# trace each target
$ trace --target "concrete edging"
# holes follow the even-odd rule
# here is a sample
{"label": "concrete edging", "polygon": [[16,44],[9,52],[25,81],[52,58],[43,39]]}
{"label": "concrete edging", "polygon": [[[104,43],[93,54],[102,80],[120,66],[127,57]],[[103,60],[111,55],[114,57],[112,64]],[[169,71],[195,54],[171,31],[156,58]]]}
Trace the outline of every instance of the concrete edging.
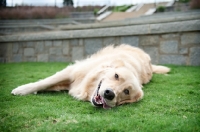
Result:
{"label": "concrete edging", "polygon": [[200,31],[200,20],[190,20],[188,21],[171,22],[167,23],[150,24],[134,25],[119,27],[102,28],[94,29],[75,30],[61,31],[52,31],[40,33],[24,34],[16,35],[12,35],[0,36],[0,42],[7,42],[26,41],[31,41],[48,40],[52,40],[81,38],[102,37],[121,36],[136,35],[140,35],[145,34],[143,35],[150,34],[169,33],[177,32],[196,31]]}

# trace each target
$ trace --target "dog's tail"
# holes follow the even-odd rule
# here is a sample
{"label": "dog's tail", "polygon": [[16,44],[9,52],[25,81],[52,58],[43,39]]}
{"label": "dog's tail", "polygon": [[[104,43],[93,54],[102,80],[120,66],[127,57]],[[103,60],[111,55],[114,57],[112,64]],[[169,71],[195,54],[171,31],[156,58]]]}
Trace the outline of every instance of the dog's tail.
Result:
{"label": "dog's tail", "polygon": [[161,74],[165,74],[169,72],[170,70],[170,68],[164,66],[156,65],[152,65],[153,73]]}

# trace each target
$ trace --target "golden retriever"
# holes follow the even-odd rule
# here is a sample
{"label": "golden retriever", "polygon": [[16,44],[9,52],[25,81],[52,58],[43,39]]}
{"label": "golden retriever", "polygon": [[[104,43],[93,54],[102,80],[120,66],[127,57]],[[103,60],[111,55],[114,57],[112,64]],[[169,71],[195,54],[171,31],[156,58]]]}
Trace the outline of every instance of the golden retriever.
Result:
{"label": "golden retriever", "polygon": [[25,95],[38,92],[39,91],[52,91],[69,90],[69,94],[77,99],[86,101],[90,101],[93,105],[98,107],[102,107],[106,109],[120,105],[126,103],[130,103],[139,101],[143,97],[142,84],[146,84],[151,80],[153,73],[159,73],[164,74],[169,72],[170,70],[168,67],[152,65],[151,62],[150,56],[142,50],[138,48],[129,45],[123,44],[116,47],[112,45],[107,47],[92,55],[88,58],[84,60],[75,62],[75,64],[71,65],[51,76],[33,83],[26,84],[18,87],[10,92],[14,95]]}

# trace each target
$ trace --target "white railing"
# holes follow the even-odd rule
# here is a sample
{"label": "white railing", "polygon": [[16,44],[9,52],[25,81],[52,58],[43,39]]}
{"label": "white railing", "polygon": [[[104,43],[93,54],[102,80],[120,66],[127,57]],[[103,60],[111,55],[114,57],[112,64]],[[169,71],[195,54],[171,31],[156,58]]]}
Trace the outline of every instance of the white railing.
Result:
{"label": "white railing", "polygon": [[105,12],[109,7],[109,5],[107,5],[102,8],[102,9],[97,12],[97,15],[99,15]]}

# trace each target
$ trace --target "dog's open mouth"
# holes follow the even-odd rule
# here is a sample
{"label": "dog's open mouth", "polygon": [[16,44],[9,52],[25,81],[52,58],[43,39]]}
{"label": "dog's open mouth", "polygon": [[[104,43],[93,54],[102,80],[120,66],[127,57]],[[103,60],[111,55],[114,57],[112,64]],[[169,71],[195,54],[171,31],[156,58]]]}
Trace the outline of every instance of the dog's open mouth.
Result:
{"label": "dog's open mouth", "polygon": [[107,105],[103,97],[99,95],[95,95],[92,100],[92,101],[95,106],[102,107],[105,109],[107,109],[111,108],[111,107]]}
{"label": "dog's open mouth", "polygon": [[96,92],[93,97],[92,100],[93,105],[100,107],[103,107],[104,109],[108,109],[112,107],[108,106],[104,98],[105,97],[103,97],[99,94],[99,90],[101,86],[102,81],[100,81],[100,82],[96,91]]}

